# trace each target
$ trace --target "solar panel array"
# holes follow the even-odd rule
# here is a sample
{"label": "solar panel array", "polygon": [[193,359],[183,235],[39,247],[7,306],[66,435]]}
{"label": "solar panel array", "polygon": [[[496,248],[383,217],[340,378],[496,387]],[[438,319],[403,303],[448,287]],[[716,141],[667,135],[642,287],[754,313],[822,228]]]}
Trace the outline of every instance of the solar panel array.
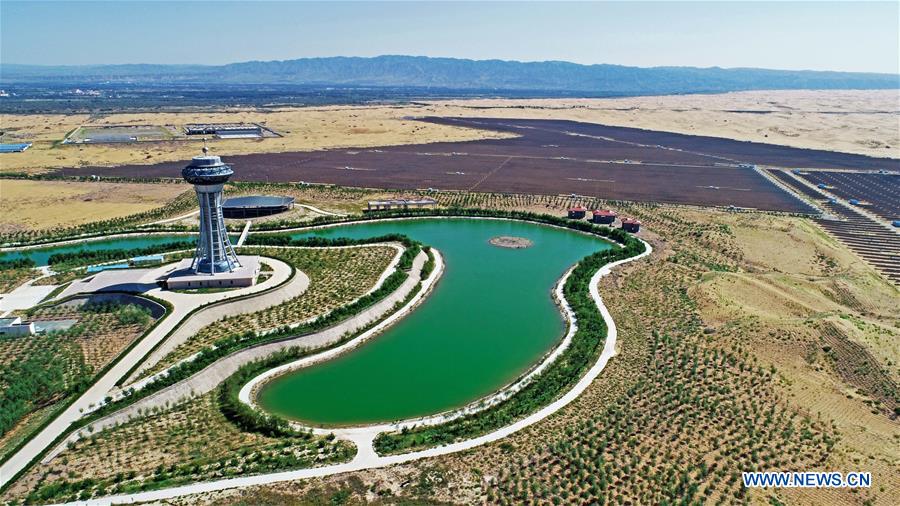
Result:
{"label": "solar panel array", "polygon": [[812,171],[800,175],[805,179],[815,184],[824,184],[828,192],[846,200],[853,199],[866,202],[866,208],[871,212],[888,220],[900,219],[900,174],[878,173],[864,173],[829,171]]}
{"label": "solar panel array", "polygon": [[770,173],[797,192],[813,200],[828,213],[838,219],[815,218],[816,223],[832,236],[844,244],[895,284],[900,285],[900,235],[851,208],[829,201],[827,196],[815,189],[801,183],[785,171],[772,169]]}

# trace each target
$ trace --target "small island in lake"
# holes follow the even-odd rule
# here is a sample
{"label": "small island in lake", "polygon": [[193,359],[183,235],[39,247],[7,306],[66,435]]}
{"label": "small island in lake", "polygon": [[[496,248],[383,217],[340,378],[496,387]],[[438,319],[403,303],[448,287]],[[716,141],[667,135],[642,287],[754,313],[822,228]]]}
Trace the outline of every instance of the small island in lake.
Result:
{"label": "small island in lake", "polygon": [[520,249],[529,247],[533,245],[532,241],[526,238],[509,236],[498,236],[491,239],[489,242],[493,245],[500,247],[516,249]]}

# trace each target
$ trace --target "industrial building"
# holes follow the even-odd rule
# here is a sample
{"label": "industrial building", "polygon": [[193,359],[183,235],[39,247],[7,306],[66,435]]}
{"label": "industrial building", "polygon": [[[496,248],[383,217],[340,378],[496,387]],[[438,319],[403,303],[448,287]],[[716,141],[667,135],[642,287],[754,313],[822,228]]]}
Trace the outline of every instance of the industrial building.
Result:
{"label": "industrial building", "polygon": [[616,212],[609,210],[595,210],[592,214],[592,222],[598,224],[612,224],[618,216]]}
{"label": "industrial building", "polygon": [[242,196],[226,199],[222,205],[222,210],[224,218],[233,219],[242,219],[273,215],[292,209],[294,204],[294,198],[286,196]]}
{"label": "industrial building", "polygon": [[232,123],[226,124],[191,124],[185,125],[184,130],[185,134],[189,136],[202,135],[212,135],[221,139],[250,138],[261,138],[265,136],[267,132],[274,134],[274,133],[258,124]]}
{"label": "industrial building", "polygon": [[641,222],[635,219],[631,218],[623,218],[621,221],[621,228],[627,232],[631,233],[635,233],[639,232],[640,228]]}
{"label": "industrial building", "polygon": [[368,201],[365,212],[380,211],[396,209],[423,208],[433,207],[437,204],[436,200],[429,198],[425,198],[421,199],[398,199],[380,200]]}
{"label": "industrial building", "polygon": [[576,206],[568,209],[568,218],[573,219],[581,219],[585,218],[587,210],[586,208],[580,206]]}

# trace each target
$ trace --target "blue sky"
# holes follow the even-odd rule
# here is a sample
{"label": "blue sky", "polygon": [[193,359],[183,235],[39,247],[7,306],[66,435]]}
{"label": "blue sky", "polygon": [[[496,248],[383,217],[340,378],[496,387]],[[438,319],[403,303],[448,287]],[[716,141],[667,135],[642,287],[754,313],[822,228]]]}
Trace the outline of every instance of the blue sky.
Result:
{"label": "blue sky", "polygon": [[235,2],[57,2],[1,0],[0,5],[0,62],[48,64],[148,63],[192,63],[217,64],[250,60],[271,60],[323,56],[373,56],[383,54],[402,54],[482,59],[549,60],[646,66],[671,65],[862,71],[900,73],[900,1],[869,3],[857,2],[608,2],[586,3],[544,2],[446,2],[442,3],[274,2],[251,1]]}

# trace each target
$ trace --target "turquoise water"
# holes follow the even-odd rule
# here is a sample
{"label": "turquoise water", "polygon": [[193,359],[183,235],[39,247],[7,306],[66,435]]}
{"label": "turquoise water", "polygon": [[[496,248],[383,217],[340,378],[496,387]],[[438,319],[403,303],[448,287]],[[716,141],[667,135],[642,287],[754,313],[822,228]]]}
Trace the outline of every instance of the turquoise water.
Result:
{"label": "turquoise water", "polygon": [[30,258],[34,260],[37,266],[44,266],[48,264],[49,257],[56,253],[67,253],[81,251],[95,251],[117,249],[128,249],[139,248],[177,241],[196,240],[196,236],[164,234],[166,235],[146,234],[107,240],[86,240],[62,246],[40,248],[0,253],[0,260],[9,260],[23,258]]}
{"label": "turquoise water", "polygon": [[[283,375],[262,387],[257,400],[264,409],[287,417],[319,425],[342,425],[381,422],[426,415],[465,405],[502,387],[524,373],[562,338],[566,326],[550,295],[559,277],[571,266],[590,253],[610,247],[608,243],[592,236],[535,224],[498,220],[448,219],[423,219],[352,225],[318,231],[314,235],[330,237],[366,237],[399,232],[438,249],[446,262],[445,272],[434,292],[415,310],[379,336],[354,351],[330,361]],[[501,235],[524,237],[534,242],[532,247],[524,249],[504,249],[489,244],[489,239]]]}
{"label": "turquoise water", "polygon": [[[37,266],[44,266],[48,264],[49,257],[56,253],[67,253],[81,251],[95,251],[117,249],[130,249],[141,248],[166,243],[197,240],[196,234],[189,235],[161,234],[153,234],[138,235],[106,240],[85,240],[61,246],[53,246],[16,251],[12,251],[0,253],[0,260],[9,260],[23,258],[30,258],[34,260]],[[236,243],[239,235],[230,235],[232,243]]]}
{"label": "turquoise water", "polygon": [[[565,271],[586,255],[612,246],[593,236],[536,224],[503,220],[465,219],[422,219],[352,224],[293,235],[364,238],[399,232],[438,249],[445,259],[445,271],[437,287],[418,308],[382,334],[352,352],[324,363],[281,376],[263,387],[258,400],[263,408],[287,417],[321,425],[343,425],[389,421],[427,415],[458,407],[491,393],[524,373],[559,341],[566,330],[564,322],[550,295],[556,282]],[[1,259],[32,257],[38,265],[45,265],[51,253],[83,250],[128,249],[187,239],[183,235],[147,235],[0,254]],[[534,245],[525,249],[507,249],[489,245],[490,238],[502,235],[530,238]]]}

